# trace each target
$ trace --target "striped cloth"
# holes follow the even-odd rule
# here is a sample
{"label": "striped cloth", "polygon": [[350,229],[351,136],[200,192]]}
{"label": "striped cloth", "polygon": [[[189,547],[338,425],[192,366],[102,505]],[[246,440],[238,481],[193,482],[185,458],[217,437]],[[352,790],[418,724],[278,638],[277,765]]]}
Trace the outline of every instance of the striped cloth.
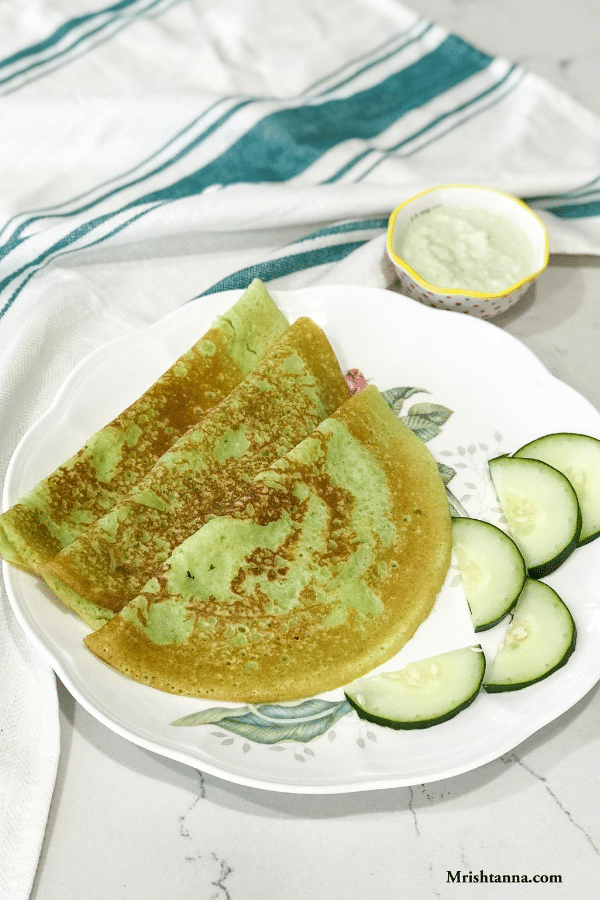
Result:
{"label": "striped cloth", "polygon": [[[434,184],[463,181],[487,184],[516,193],[537,208],[548,225],[553,252],[600,253],[600,125],[596,117],[548,84],[506,60],[490,56],[396,2],[298,0],[293,6],[272,0],[123,0],[101,8],[101,0],[27,0],[0,5],[0,99],[3,129],[0,151],[0,413],[3,428],[0,464],[3,474],[19,437],[42,412],[73,365],[101,342],[153,322],[179,305],[213,291],[245,287],[255,275],[279,287],[338,282],[390,287],[394,276],[384,257],[384,231],[390,210],[410,194]],[[0,896],[20,900],[29,896],[55,776],[58,750],[56,700],[52,680],[19,633],[3,594],[0,622]]]}

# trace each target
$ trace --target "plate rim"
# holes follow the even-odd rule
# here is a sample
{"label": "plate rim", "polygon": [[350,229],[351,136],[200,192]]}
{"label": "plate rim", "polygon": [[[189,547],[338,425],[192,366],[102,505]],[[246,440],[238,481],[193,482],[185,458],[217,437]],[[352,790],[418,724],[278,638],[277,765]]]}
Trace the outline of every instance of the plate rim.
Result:
{"label": "plate rim", "polygon": [[[202,757],[202,748],[198,747],[198,755],[163,745],[158,741],[146,737],[134,728],[125,726],[100,709],[78,686],[69,672],[31,625],[13,587],[12,580],[15,569],[3,560],[3,573],[11,606],[21,628],[78,702],[93,716],[120,736],[148,750],[240,785],[279,792],[317,794],[349,793],[406,786],[437,781],[468,772],[487,764],[512,749],[562,715],[586,695],[600,679],[600,668],[594,680],[588,679],[578,695],[533,728],[506,740],[499,749],[492,749],[467,765],[460,763],[448,767],[435,776],[405,779],[393,775],[388,778],[363,776],[360,780],[326,783],[269,781],[261,777],[233,773]],[[288,302],[292,305],[308,293],[319,304],[330,294],[332,299],[355,292],[396,301],[409,314],[431,322],[445,316],[476,336],[486,335],[494,342],[505,342],[506,347],[520,355],[520,362],[532,369],[543,382],[580,400],[589,413],[597,417],[600,431],[600,414],[585,397],[552,374],[531,349],[514,336],[491,323],[456,312],[433,310],[390,290],[356,285],[317,285],[291,290],[269,288],[269,292],[280,308]],[[47,409],[22,436],[11,456],[3,487],[3,509],[15,501],[11,493],[22,455],[33,435],[58,413],[72,385],[82,373],[87,371],[102,359],[130,346],[132,340],[144,341],[160,328],[187,319],[186,311],[194,303],[201,319],[208,321],[208,308],[215,306],[224,310],[241,295],[242,290],[233,290],[195,299],[135,332],[119,336],[97,347],[79,361],[63,382]]]}

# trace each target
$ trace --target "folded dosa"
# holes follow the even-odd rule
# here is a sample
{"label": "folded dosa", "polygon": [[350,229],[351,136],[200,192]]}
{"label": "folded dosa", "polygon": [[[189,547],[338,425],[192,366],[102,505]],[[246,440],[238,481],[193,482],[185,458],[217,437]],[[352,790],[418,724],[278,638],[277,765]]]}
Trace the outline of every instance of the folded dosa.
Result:
{"label": "folded dosa", "polygon": [[140,479],[169,446],[237,386],[287,328],[288,323],[271,298],[262,282],[255,280],[235,305],[219,318],[203,337],[174,363],[144,394],[115,419],[91,437],[80,450],[0,517],[0,554],[8,561],[36,572],[45,563],[115,505]]}
{"label": "folded dosa", "polygon": [[404,645],[431,610],[449,567],[451,543],[450,515],[445,492],[435,461],[424,444],[398,420],[374,385],[354,395],[308,437],[255,479],[224,515],[213,518],[177,548],[133,600],[105,626],[85,637],[86,644],[96,655],[131,678],[171,693],[236,702],[276,702],[306,697],[344,685],[392,657]]}
{"label": "folded dosa", "polygon": [[245,487],[249,479],[300,441],[348,397],[348,388],[333,351],[323,331],[311,320],[303,317],[292,324],[243,382],[170,448],[129,495],[41,569],[42,575],[59,598],[93,626],[109,618],[137,594],[150,576],[162,565],[173,550]]}

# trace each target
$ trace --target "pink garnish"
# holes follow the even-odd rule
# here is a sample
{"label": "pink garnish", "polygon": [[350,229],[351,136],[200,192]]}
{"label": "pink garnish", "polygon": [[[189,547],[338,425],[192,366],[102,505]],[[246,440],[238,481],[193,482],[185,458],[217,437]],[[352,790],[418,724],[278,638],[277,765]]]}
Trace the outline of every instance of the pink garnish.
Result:
{"label": "pink garnish", "polygon": [[368,383],[362,374],[358,369],[353,368],[348,370],[344,377],[351,394],[354,394],[367,387]]}

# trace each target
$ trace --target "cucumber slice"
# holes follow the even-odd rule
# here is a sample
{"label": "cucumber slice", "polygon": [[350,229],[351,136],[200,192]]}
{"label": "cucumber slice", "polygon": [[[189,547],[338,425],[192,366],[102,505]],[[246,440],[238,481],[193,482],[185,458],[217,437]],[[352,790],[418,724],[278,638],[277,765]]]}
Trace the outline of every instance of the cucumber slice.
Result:
{"label": "cucumber slice", "polygon": [[562,564],[578,545],[581,528],[581,513],[576,493],[566,476],[550,465],[536,459],[502,456],[489,461],[490,474],[508,524],[509,531],[524,558],[530,577],[539,578],[548,575]]}
{"label": "cucumber slice", "polygon": [[360,678],[345,689],[346,698],[362,719],[395,729],[423,729],[443,722],[452,718],[472,703],[480,690],[485,670],[485,657],[481,647],[477,645],[448,652],[409,664],[401,671]]}
{"label": "cucumber slice", "polygon": [[535,683],[547,677],[565,664],[576,647],[576,627],[570,611],[555,591],[546,583],[528,579],[516,606],[513,618],[503,643],[488,668],[485,676],[484,687],[487,692],[497,692],[517,690]]}
{"label": "cucumber slice", "polygon": [[543,436],[521,447],[514,455],[521,458],[534,458],[549,464],[563,473],[570,481],[577,495],[582,515],[582,527],[578,546],[588,543],[600,535],[600,440],[586,435],[575,433],[557,433]]}
{"label": "cucumber slice", "polygon": [[523,587],[527,574],[524,559],[515,542],[499,528],[485,521],[468,518],[453,518],[452,524],[453,547],[456,557],[466,598],[476,633],[487,630],[502,620],[515,605]]}

